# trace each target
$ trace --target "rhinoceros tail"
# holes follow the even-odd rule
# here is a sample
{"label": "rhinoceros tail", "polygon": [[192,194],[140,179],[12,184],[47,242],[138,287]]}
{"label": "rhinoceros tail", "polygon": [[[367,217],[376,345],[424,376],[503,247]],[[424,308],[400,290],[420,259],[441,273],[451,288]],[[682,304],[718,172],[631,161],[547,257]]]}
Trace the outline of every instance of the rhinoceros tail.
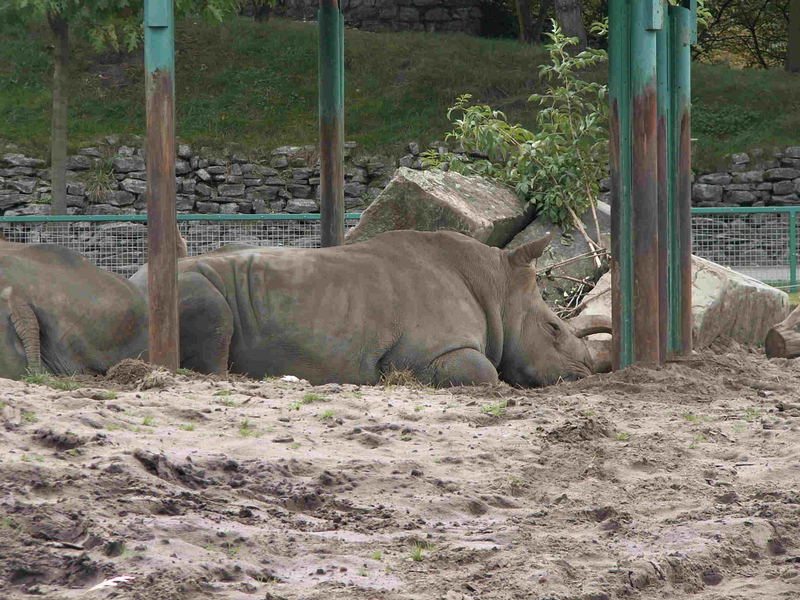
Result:
{"label": "rhinoceros tail", "polygon": [[11,322],[24,348],[28,369],[33,372],[42,372],[42,367],[40,340],[40,332],[38,320],[30,304],[14,293],[10,286],[3,289],[0,293],[0,298],[8,302]]}

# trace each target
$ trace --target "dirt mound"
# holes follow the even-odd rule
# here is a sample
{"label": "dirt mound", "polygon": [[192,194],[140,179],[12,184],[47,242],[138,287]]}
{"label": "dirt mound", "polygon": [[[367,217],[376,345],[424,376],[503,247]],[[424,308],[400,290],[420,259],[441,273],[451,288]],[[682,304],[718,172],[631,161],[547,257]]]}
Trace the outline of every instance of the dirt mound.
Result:
{"label": "dirt mound", "polygon": [[125,361],[110,371],[104,389],[61,390],[4,380],[0,426],[0,598],[178,600],[267,598],[293,600],[509,600],[513,598],[591,600],[790,600],[800,591],[800,361],[771,360],[731,345],[722,355],[700,354],[654,369],[635,368],[539,390],[520,390],[505,386],[434,390],[419,386],[312,386],[304,382],[173,376],[139,361]]}

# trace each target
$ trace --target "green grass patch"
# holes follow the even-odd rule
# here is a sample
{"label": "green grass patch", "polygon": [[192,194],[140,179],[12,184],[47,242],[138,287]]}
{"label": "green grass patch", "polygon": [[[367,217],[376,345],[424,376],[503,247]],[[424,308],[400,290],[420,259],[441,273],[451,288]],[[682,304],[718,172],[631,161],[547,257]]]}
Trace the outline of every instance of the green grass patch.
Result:
{"label": "green grass patch", "polygon": [[505,401],[499,401],[499,402],[483,406],[481,409],[481,412],[497,417],[503,416],[506,412],[507,402]]}

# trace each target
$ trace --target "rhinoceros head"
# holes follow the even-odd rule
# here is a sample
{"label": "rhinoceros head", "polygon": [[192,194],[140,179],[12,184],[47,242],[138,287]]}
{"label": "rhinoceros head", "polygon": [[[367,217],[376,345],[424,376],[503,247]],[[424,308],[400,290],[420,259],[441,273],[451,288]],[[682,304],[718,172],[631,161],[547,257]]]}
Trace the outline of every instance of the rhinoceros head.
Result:
{"label": "rhinoceros head", "polygon": [[531,261],[541,256],[551,239],[549,235],[541,239],[531,242],[505,254],[508,276],[508,285],[503,317],[504,335],[503,355],[500,366],[501,378],[510,384],[526,387],[547,385],[562,380],[576,379],[610,368],[607,349],[588,344],[583,337],[592,333],[611,332],[610,321],[602,318],[586,319],[578,317],[568,324],[555,315],[542,298]]}

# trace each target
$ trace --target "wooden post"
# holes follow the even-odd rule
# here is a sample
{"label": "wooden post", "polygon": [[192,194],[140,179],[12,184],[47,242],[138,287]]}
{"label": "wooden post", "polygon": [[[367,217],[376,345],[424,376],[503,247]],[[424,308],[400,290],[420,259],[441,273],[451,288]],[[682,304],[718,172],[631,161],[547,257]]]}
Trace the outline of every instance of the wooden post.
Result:
{"label": "wooden post", "polygon": [[320,140],[320,189],[321,241],[323,247],[341,245],[344,241],[344,62],[343,17],[337,0],[321,0],[318,16],[319,30],[319,118]]}
{"label": "wooden post", "polygon": [[147,137],[146,148],[147,178],[149,327],[149,362],[175,371],[179,365],[179,342],[177,276],[177,232],[175,163],[174,82],[174,21],[173,0],[145,0],[145,69]]}

